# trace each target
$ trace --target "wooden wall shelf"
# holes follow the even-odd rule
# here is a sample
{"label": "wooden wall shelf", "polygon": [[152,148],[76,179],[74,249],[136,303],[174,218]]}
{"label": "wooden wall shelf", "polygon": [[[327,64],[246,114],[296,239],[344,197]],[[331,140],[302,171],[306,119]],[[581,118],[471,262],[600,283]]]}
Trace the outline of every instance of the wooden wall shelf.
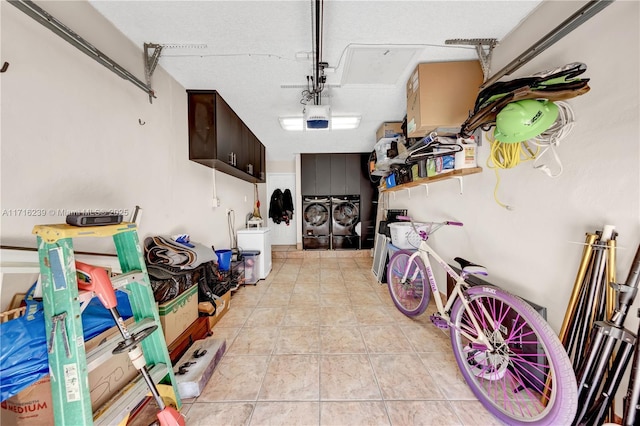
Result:
{"label": "wooden wall shelf", "polygon": [[482,172],[482,167],[474,167],[476,168],[459,169],[452,172],[447,173],[431,177],[423,178],[418,178],[417,180],[390,188],[381,187],[379,188],[380,192],[392,192],[399,191],[419,186],[428,184],[434,182],[445,180],[453,178],[460,178],[467,175],[474,174]]}

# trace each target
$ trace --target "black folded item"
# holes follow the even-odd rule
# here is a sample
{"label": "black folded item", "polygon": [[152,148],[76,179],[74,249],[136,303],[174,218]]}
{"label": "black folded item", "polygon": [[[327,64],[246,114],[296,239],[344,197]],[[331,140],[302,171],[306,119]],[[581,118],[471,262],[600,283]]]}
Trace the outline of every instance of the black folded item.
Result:
{"label": "black folded item", "polygon": [[192,269],[187,270],[167,265],[147,264],[147,269],[154,298],[159,304],[164,303],[177,297],[185,291],[205,279],[205,271],[202,266]]}
{"label": "black folded item", "polygon": [[202,264],[195,268],[187,270],[167,265],[148,264],[147,269],[156,302],[160,303],[164,303],[175,298],[191,287],[197,284],[199,291],[199,301],[212,301],[210,294],[221,296],[227,292],[231,286],[230,282],[227,278],[228,273],[224,273],[218,270],[217,264],[213,261],[209,261]]}
{"label": "black folded item", "polygon": [[383,220],[379,223],[378,233],[386,236],[390,238],[391,237],[390,233],[390,229],[388,226],[389,221]]}
{"label": "black folded item", "polygon": [[388,209],[386,215],[388,223],[389,222],[395,222],[399,221],[397,216],[407,216],[407,212],[409,212],[405,209]]}

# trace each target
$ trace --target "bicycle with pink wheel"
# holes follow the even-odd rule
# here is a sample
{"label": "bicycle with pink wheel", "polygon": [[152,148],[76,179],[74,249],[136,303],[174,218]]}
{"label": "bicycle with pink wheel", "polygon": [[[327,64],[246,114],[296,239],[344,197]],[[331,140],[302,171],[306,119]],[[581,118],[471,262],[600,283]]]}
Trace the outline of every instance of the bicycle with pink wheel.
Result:
{"label": "bicycle with pink wheel", "polygon": [[[428,236],[443,226],[463,226],[459,221],[420,223],[420,230],[411,222],[413,236],[418,237],[417,250],[398,250],[389,260],[387,278],[390,295],[397,308],[408,317],[415,317],[424,313],[427,308],[432,292],[437,310],[430,318],[435,327],[449,331],[453,353],[464,379],[480,402],[498,419],[510,425],[555,425],[572,424],[577,410],[577,383],[570,360],[562,344],[547,322],[527,303],[515,295],[492,285],[473,285],[466,280],[471,275],[487,275],[486,268],[460,258],[454,258],[460,264],[461,274],[456,273],[427,243]],[[451,294],[444,302],[438,288],[431,264],[431,258],[456,281]],[[399,217],[400,220],[412,220],[407,217]]]}

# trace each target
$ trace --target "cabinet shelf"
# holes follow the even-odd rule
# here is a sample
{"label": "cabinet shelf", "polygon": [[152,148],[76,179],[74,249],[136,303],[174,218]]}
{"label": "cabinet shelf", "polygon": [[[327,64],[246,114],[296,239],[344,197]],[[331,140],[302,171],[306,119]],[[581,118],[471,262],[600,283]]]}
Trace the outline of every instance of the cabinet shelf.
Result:
{"label": "cabinet shelf", "polygon": [[439,175],[431,177],[423,178],[418,178],[417,180],[390,188],[386,188],[382,187],[379,188],[380,192],[393,192],[411,188],[430,183],[449,179],[454,178],[460,178],[467,175],[474,174],[482,172],[482,167],[474,167],[476,168],[459,169],[454,171]]}

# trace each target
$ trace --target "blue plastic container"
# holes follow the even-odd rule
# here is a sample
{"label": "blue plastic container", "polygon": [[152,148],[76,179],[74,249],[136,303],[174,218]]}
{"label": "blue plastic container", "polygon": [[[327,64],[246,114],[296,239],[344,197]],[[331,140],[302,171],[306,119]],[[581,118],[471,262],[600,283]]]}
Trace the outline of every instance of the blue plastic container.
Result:
{"label": "blue plastic container", "polygon": [[230,269],[232,256],[232,250],[226,249],[222,249],[224,250],[216,250],[215,252],[218,258],[218,266],[219,270],[223,271],[227,271]]}

